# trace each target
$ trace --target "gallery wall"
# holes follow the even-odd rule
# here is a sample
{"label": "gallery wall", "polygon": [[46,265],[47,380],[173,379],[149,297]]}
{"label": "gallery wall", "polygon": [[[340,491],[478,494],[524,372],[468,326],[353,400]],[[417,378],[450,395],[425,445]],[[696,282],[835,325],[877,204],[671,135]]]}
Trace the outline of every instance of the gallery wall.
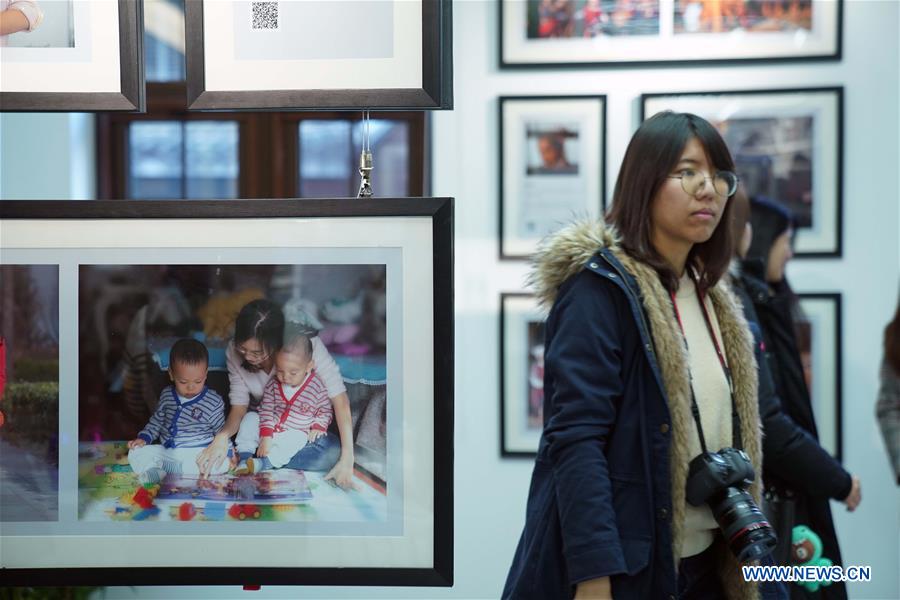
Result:
{"label": "gallery wall", "polygon": [[[640,93],[841,85],[845,86],[843,258],[794,261],[788,273],[798,291],[843,293],[843,431],[845,466],[862,479],[863,503],[856,513],[848,514],[839,503],[832,505],[846,563],[872,566],[873,582],[848,586],[852,598],[900,598],[900,549],[898,542],[900,494],[893,483],[874,415],[881,333],[896,304],[900,270],[899,136],[900,132],[900,46],[896,35],[900,22],[900,4],[891,0],[847,1],[844,16],[844,46],[842,62],[656,69],[499,71],[497,10],[494,1],[464,0],[454,4],[455,111],[433,114],[432,166],[434,195],[456,197],[456,311],[455,586],[449,589],[332,587],[307,589],[267,587],[253,593],[234,588],[115,588],[107,591],[107,598],[157,597],[180,598],[498,598],[523,521],[531,464],[527,459],[501,459],[499,445],[499,293],[524,290],[525,263],[497,260],[498,146],[497,97],[504,95],[607,94],[607,168],[609,193],[630,136],[637,126]],[[0,195],[4,198],[85,198],[93,193],[93,142],[80,116],[46,115],[3,115],[0,124]]]}
{"label": "gallery wall", "polygon": [[[607,193],[609,197],[628,141],[638,124],[639,98],[642,93],[662,92],[844,86],[844,249],[842,259],[794,260],[788,273],[797,291],[837,291],[843,294],[843,432],[845,466],[862,479],[864,501],[856,513],[848,514],[842,504],[832,504],[846,564],[871,564],[875,581],[848,587],[852,598],[900,598],[898,531],[900,496],[893,482],[874,414],[882,330],[896,307],[900,268],[900,206],[896,165],[900,163],[897,132],[900,127],[900,49],[895,34],[900,17],[900,6],[892,2],[848,2],[845,9],[843,61],[836,62],[691,68],[499,71],[496,6],[488,2],[455,3],[456,110],[434,116],[434,194],[456,196],[457,417],[456,422],[456,577],[458,598],[498,597],[522,525],[532,461],[499,457],[499,293],[523,290],[524,264],[497,260],[498,198],[498,97],[509,95],[568,95],[607,94]],[[868,175],[880,172],[890,173],[882,185]],[[879,39],[876,57],[869,41]]]}

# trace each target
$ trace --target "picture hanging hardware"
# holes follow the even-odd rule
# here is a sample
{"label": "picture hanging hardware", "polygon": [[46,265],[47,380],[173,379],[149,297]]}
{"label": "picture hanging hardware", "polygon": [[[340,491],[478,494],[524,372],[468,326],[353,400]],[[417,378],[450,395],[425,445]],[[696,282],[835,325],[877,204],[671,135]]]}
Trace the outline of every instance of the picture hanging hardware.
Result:
{"label": "picture hanging hardware", "polygon": [[362,133],[363,138],[359,166],[359,172],[361,179],[357,197],[362,198],[373,197],[373,190],[371,180],[371,175],[373,168],[373,156],[370,147],[370,110],[363,110]]}

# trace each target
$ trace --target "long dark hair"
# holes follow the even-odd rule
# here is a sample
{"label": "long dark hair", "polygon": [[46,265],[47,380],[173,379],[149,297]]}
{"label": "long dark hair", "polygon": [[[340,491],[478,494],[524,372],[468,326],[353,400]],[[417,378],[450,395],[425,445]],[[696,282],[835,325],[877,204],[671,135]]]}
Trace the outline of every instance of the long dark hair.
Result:
{"label": "long dark hair", "polygon": [[284,314],[280,307],[272,301],[265,299],[257,299],[246,304],[240,311],[235,322],[234,344],[238,345],[250,339],[256,338],[268,354],[272,354],[276,352],[282,347],[285,322]]}
{"label": "long dark hair", "polygon": [[885,360],[895,373],[900,373],[900,299],[898,299],[898,306],[892,321],[885,327],[884,342],[884,346]]}
{"label": "long dark hair", "polygon": [[[655,115],[642,124],[630,141],[615,185],[612,208],[606,218],[608,223],[615,226],[621,237],[622,246],[630,255],[654,268],[668,290],[673,291],[678,288],[678,277],[652,244],[651,205],[666,177],[677,164],[685,147],[691,138],[696,138],[703,147],[716,170],[734,171],[734,164],[726,144],[716,129],[705,120],[693,114],[666,111]],[[727,202],[719,224],[708,241],[693,245],[687,259],[687,265],[696,273],[699,287],[702,293],[714,286],[727,271],[734,245],[731,229],[731,203]]]}

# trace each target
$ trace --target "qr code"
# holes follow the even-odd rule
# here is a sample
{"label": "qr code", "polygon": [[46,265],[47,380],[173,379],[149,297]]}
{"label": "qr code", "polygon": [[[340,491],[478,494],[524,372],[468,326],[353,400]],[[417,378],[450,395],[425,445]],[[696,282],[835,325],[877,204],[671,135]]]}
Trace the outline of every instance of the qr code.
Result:
{"label": "qr code", "polygon": [[267,30],[278,29],[279,25],[278,18],[278,1],[251,1],[252,13],[252,24],[251,26],[253,30]]}

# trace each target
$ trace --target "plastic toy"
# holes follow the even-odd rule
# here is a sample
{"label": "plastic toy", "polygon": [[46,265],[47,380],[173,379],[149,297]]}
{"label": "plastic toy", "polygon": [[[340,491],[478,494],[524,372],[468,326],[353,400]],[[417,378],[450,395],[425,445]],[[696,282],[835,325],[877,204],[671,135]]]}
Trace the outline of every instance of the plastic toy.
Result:
{"label": "plastic toy", "polygon": [[[792,549],[791,553],[792,563],[799,566],[828,567],[834,565],[831,560],[822,556],[823,545],[818,535],[808,527],[804,525],[796,525],[792,531]],[[820,587],[831,585],[831,581],[810,581],[797,584],[811,592],[816,592]]]}
{"label": "plastic toy", "polygon": [[261,515],[261,510],[257,505],[251,504],[240,504],[234,503],[228,510],[228,514],[231,518],[239,520],[254,519],[258,519]]}
{"label": "plastic toy", "polygon": [[157,506],[151,506],[140,511],[133,516],[132,520],[136,521],[140,521],[148,519],[150,517],[158,515],[160,510]]}
{"label": "plastic toy", "polygon": [[153,502],[159,490],[159,485],[140,486],[131,498],[131,502],[139,506],[144,509],[148,509],[153,506]]}
{"label": "plastic toy", "polygon": [[203,508],[203,515],[206,520],[217,521],[224,520],[226,512],[226,507],[225,503],[217,502],[208,502]]}
{"label": "plastic toy", "polygon": [[197,511],[192,503],[188,502],[184,502],[179,506],[178,516],[179,520],[184,521],[190,521],[197,515]]}

